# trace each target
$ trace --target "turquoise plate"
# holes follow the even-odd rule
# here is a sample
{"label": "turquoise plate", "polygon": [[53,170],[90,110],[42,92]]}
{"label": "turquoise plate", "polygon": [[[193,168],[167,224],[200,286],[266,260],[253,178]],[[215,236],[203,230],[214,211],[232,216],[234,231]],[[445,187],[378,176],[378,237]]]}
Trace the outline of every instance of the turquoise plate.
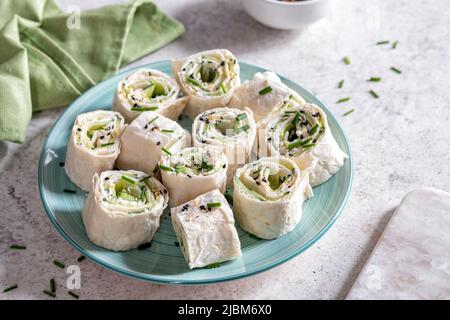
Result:
{"label": "turquoise plate", "polygon": [[[283,263],[303,252],[321,237],[335,221],[345,205],[351,189],[353,165],[349,144],[341,128],[334,117],[318,99],[300,86],[282,77],[283,82],[296,91],[308,101],[315,103],[325,110],[333,134],[341,148],[350,156],[341,170],[327,182],[314,189],[315,196],[305,203],[303,218],[297,227],[290,233],[278,239],[270,241],[255,239],[238,227],[238,231],[242,247],[243,256],[237,260],[221,264],[219,268],[189,270],[180,250],[175,244],[176,238],[166,209],[161,219],[161,225],[155,236],[149,249],[123,252],[113,252],[97,246],[90,242],[85,232],[81,217],[81,212],[86,194],[71,183],[60,163],[65,159],[67,141],[76,116],[81,113],[98,109],[110,109],[117,84],[124,77],[138,68],[124,71],[90,89],[67,108],[53,126],[43,147],[40,159],[38,173],[41,199],[51,221],[64,238],[85,256],[105,267],[128,276],[159,283],[176,284],[204,284],[232,280],[252,275],[267,270]],[[242,80],[251,79],[256,72],[266,71],[259,67],[240,62]],[[142,66],[159,70],[171,74],[171,66],[169,61],[161,61]],[[186,129],[191,129],[191,122],[186,119],[181,122]],[[64,189],[77,190],[76,194],[63,193]]]}

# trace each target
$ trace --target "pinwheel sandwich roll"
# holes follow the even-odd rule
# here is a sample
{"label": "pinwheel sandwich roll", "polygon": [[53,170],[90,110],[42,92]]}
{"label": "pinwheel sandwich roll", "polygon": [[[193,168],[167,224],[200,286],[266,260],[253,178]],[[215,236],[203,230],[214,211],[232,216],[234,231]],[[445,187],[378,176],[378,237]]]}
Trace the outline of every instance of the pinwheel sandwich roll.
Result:
{"label": "pinwheel sandwich roll", "polygon": [[240,241],[234,223],[233,213],[222,193],[216,189],[201,195],[196,198],[177,207],[171,209],[171,213],[172,223],[181,249],[190,269],[203,267],[222,262],[234,259],[241,256]]}
{"label": "pinwheel sandwich roll", "polygon": [[95,174],[92,180],[92,185],[88,196],[85,202],[82,214],[83,222],[89,239],[97,245],[111,250],[118,251],[128,250],[151,241],[160,223],[160,217],[168,202],[168,192],[158,180],[142,172],[130,170],[128,171],[105,171],[100,174]]}
{"label": "pinwheel sandwich roll", "polygon": [[184,97],[179,98],[180,88],[177,82],[166,74],[157,70],[149,69],[142,69],[129,75],[120,81],[114,97],[113,106],[113,110],[117,111],[124,115],[126,122],[130,123],[144,111],[154,111],[172,120],[176,120],[183,110],[186,105],[188,98]]}
{"label": "pinwheel sandwich roll", "polygon": [[233,176],[236,169],[249,161],[256,139],[256,125],[254,121],[252,111],[247,108],[243,110],[225,107],[210,110],[198,115],[193,122],[192,132],[193,146],[212,145],[218,147],[222,152],[226,154],[228,160],[227,185],[231,185]]}
{"label": "pinwheel sandwich roll", "polygon": [[232,98],[229,104],[230,106],[242,108],[249,107],[253,112],[256,123],[257,122],[264,118],[269,113],[279,104],[290,96],[295,99],[300,103],[305,103],[304,99],[297,93],[282,83],[278,75],[271,71],[267,71],[265,72],[259,72],[254,75],[253,79],[245,81],[241,86],[236,89]]}
{"label": "pinwheel sandwich roll", "polygon": [[302,205],[305,199],[313,195],[308,180],[308,172],[299,170],[296,164],[291,160],[285,157],[266,157],[237,169],[234,179],[233,208],[237,222],[245,231],[264,239],[272,239],[277,238],[293,230],[300,221],[302,216]]}
{"label": "pinwheel sandwich roll", "polygon": [[121,144],[119,139],[126,125],[123,117],[120,113],[111,111],[99,110],[78,115],[75,121],[69,138],[65,161],[65,169],[66,173],[72,182],[85,191],[89,190],[91,184],[91,180],[94,174],[107,170],[113,169],[115,161],[119,154]]}
{"label": "pinwheel sandwich roll", "polygon": [[227,176],[227,159],[224,153],[220,149],[213,146],[206,145],[201,147],[186,148],[171,156],[163,155],[160,166],[163,184],[166,186],[169,192],[169,202],[171,207],[177,206],[195,198],[200,195],[212,190],[217,189],[223,193],[225,191]]}
{"label": "pinwheel sandwich roll", "polygon": [[120,169],[134,169],[145,172],[154,176],[158,171],[158,164],[162,154],[171,155],[190,145],[190,134],[177,123],[154,112],[148,111],[143,113],[137,118],[127,127],[122,136],[122,146],[120,154],[116,162],[116,167]]}
{"label": "pinwheel sandwich roll", "polygon": [[222,107],[228,104],[235,90],[240,84],[240,72],[239,65],[234,55],[229,51],[225,49],[216,49],[198,53],[184,59],[172,61],[172,72],[180,85],[182,91],[189,99],[186,108],[187,115],[193,120],[198,114],[214,107]]}
{"label": "pinwheel sandwich roll", "polygon": [[313,104],[299,104],[295,100],[289,99],[281,104],[280,108],[275,110],[269,114],[267,118],[263,120],[265,128],[264,133],[261,137],[259,145],[263,152],[270,156],[286,156],[295,161],[301,170],[310,169],[310,182],[313,187],[319,185],[327,180],[340,170],[348,156],[341,150],[332,134],[327,121],[327,117],[321,108]]}

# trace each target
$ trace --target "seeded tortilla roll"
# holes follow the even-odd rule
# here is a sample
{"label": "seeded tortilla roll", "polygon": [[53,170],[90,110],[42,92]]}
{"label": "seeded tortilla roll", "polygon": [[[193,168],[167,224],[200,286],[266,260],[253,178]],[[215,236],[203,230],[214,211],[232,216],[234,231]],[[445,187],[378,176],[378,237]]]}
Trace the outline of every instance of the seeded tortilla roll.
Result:
{"label": "seeded tortilla roll", "polygon": [[300,170],[304,170],[308,169],[310,172],[310,182],[313,187],[322,184],[339,171],[348,157],[339,147],[332,134],[328,124],[326,114],[317,106],[313,104],[301,104],[293,99],[288,99],[283,102],[263,120],[261,122],[264,129],[263,133],[259,137],[260,154],[271,156],[286,156],[292,159],[299,166]]}
{"label": "seeded tortilla roll", "polygon": [[127,127],[122,136],[122,146],[120,154],[116,162],[116,167],[124,170],[133,169],[141,171],[154,176],[159,172],[158,162],[160,161],[162,154],[171,155],[190,145],[190,134],[177,123],[154,112],[148,111],[143,113],[137,118]]}
{"label": "seeded tortilla roll", "polygon": [[226,200],[219,190],[216,189],[208,192],[186,203],[171,209],[171,213],[172,223],[183,254],[190,269],[199,268],[234,259],[241,256],[240,241],[234,223],[233,213]]}
{"label": "seeded tortilla roll", "polygon": [[233,107],[243,108],[246,107],[250,108],[253,112],[256,123],[265,117],[280,103],[291,96],[296,99],[298,103],[305,103],[304,99],[294,91],[285,85],[275,73],[270,71],[267,71],[262,73],[256,73],[252,79],[244,82],[241,86],[236,89],[229,105]]}
{"label": "seeded tortilla roll", "polygon": [[158,180],[142,172],[130,170],[128,171],[104,171],[100,175],[95,174],[92,180],[92,185],[88,196],[85,202],[82,214],[83,221],[89,239],[97,245],[111,250],[118,251],[128,250],[151,241],[160,224],[160,217],[168,202],[168,192]]}
{"label": "seeded tortilla roll", "polygon": [[72,182],[85,191],[89,190],[92,178],[95,173],[99,173],[103,171],[113,169],[115,161],[119,154],[120,150],[120,137],[125,127],[124,117],[119,113],[111,111],[99,110],[78,115],[74,123],[68,142],[65,163],[65,169],[66,173]]}
{"label": "seeded tortilla roll", "polygon": [[266,157],[237,169],[234,179],[233,208],[237,222],[246,231],[264,239],[272,239],[277,238],[293,230],[300,221],[302,216],[302,204],[312,193],[308,178],[308,171],[301,172],[293,161],[285,157]]}
{"label": "seeded tortilla roll", "polygon": [[224,153],[219,149],[213,146],[206,145],[201,147],[186,148],[171,156],[163,155],[160,167],[163,183],[167,188],[169,192],[169,202],[171,207],[175,207],[211,190],[218,189],[223,193],[225,191],[227,176],[227,159]]}
{"label": "seeded tortilla roll", "polygon": [[172,78],[166,74],[157,70],[149,69],[142,69],[129,75],[120,81],[114,97],[113,106],[113,110],[120,112],[124,116],[127,123],[131,122],[140,115],[143,111],[153,111],[173,120],[177,120],[186,105],[188,98],[186,97],[179,98],[180,88],[177,82]]}
{"label": "seeded tortilla roll", "polygon": [[198,115],[193,123],[192,130],[193,146],[212,145],[217,147],[226,154],[228,160],[227,185],[232,185],[232,180],[235,170],[249,161],[255,143],[256,135],[256,125],[254,121],[252,111],[247,108],[243,110],[225,107],[212,109]]}
{"label": "seeded tortilla roll", "polygon": [[211,108],[227,106],[235,90],[240,84],[240,72],[239,65],[234,55],[229,51],[225,49],[216,49],[198,53],[183,59],[172,61],[172,71],[174,76],[180,85],[182,91],[189,99],[185,110],[188,116],[193,119],[199,114]]}

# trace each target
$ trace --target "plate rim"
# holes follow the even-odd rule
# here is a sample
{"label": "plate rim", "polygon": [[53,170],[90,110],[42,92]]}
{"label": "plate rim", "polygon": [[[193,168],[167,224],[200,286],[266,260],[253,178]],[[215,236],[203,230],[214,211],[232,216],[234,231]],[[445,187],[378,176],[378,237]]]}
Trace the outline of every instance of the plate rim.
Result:
{"label": "plate rim", "polygon": [[[158,284],[173,285],[201,285],[225,282],[241,279],[261,273],[279,266],[299,255],[308,249],[322,237],[334,224],[341,214],[348,201],[352,189],[354,172],[354,163],[351,146],[345,132],[335,117],[322,101],[304,87],[278,73],[275,73],[282,79],[290,82],[300,87],[320,102],[325,107],[325,111],[331,115],[343,137],[343,139],[348,149],[349,175],[349,183],[342,202],[337,209],[336,213],[328,223],[312,238],[302,246],[298,248],[288,255],[276,261],[251,271],[246,271],[236,274],[211,279],[193,280],[188,279],[184,280],[178,280],[167,278],[162,278],[156,275],[137,272],[123,269],[97,258],[71,238],[58,223],[47,203],[43,188],[43,167],[45,153],[50,135],[60,120],[70,109],[75,104],[85,95],[94,90],[100,85],[113,77],[123,75],[142,68],[155,68],[156,65],[161,64],[170,63],[169,59],[152,62],[125,69],[101,81],[87,90],[73,101],[66,108],[57,118],[52,125],[42,146],[38,164],[38,187],[41,201],[48,218],[56,229],[68,243],[72,245],[75,249],[95,263],[110,270],[130,278],[142,280]],[[246,65],[250,67],[270,71],[269,69],[239,60],[239,65]]]}

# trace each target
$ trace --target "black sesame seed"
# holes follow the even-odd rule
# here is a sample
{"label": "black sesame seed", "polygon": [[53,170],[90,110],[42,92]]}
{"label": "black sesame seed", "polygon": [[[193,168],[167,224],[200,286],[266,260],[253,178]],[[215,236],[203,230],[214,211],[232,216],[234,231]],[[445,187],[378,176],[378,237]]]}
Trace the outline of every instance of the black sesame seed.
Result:
{"label": "black sesame seed", "polygon": [[226,164],[225,165],[224,163],[223,168],[226,168]]}
{"label": "black sesame seed", "polygon": [[159,141],[155,144],[158,146],[162,143]]}
{"label": "black sesame seed", "polygon": [[255,184],[260,185],[260,182],[258,181],[255,182],[257,183]]}
{"label": "black sesame seed", "polygon": [[62,168],[65,164],[64,162],[60,162],[59,164]]}
{"label": "black sesame seed", "polygon": [[165,188],[163,192],[165,193],[163,194],[167,194],[167,190]]}

